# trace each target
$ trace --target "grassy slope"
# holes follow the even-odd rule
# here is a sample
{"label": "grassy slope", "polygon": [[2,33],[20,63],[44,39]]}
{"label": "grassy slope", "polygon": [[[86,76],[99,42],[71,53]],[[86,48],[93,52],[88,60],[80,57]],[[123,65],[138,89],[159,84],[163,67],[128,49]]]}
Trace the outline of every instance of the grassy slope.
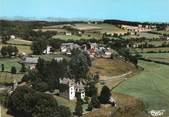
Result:
{"label": "grassy slope", "polygon": [[130,71],[134,71],[135,70],[135,66],[133,64],[124,62],[120,60],[116,59],[105,59],[99,58],[101,59],[95,59],[92,63],[92,68],[91,66],[90,71],[91,73],[95,73],[97,72],[102,76],[115,76],[120,75],[126,73]]}
{"label": "grassy slope", "polygon": [[165,62],[169,62],[169,53],[142,53],[143,57],[153,60]]}
{"label": "grassy slope", "polygon": [[32,42],[31,41],[27,41],[20,39],[13,39],[12,41],[12,39],[8,41],[7,44],[1,44],[0,42],[0,48],[3,46],[12,45],[17,47],[19,51],[19,53],[24,53],[28,54],[32,53],[31,48],[30,46]]}
{"label": "grassy slope", "polygon": [[17,70],[18,72],[21,68],[21,66],[18,62],[19,60],[15,58],[0,58],[0,64],[4,64],[5,70],[3,71],[7,71],[10,72],[11,71],[11,67],[14,66],[18,69]]}
{"label": "grassy slope", "polygon": [[96,29],[100,29],[102,33],[103,32],[125,32],[125,30],[119,28],[113,25],[107,24],[77,24],[76,23],[77,27],[84,28],[86,27],[86,30],[89,26],[89,28],[92,27],[94,28],[95,26]]}
{"label": "grassy slope", "polygon": [[1,69],[1,64],[4,64],[5,69],[3,70],[6,71],[10,72],[11,71],[11,67],[14,66],[16,67],[17,71],[20,71],[21,67],[21,64],[17,63],[20,61],[16,58],[0,58],[0,71]]}
{"label": "grassy slope", "polygon": [[79,36],[75,35],[68,36],[66,35],[56,35],[52,37],[56,39],[70,40],[74,40],[87,39],[93,39],[95,37],[90,36],[92,37],[89,37],[86,35]]}
{"label": "grassy slope", "polygon": [[168,111],[165,113],[169,114],[169,84],[168,86],[169,80],[168,72],[169,70],[169,66],[153,63],[146,62],[142,61],[139,61],[139,63],[143,68],[144,66],[145,70],[139,74],[135,76],[127,81],[123,83],[112,91],[114,92],[118,92],[133,96],[143,101],[145,105],[147,110],[151,110],[154,109],[159,110],[164,109]]}
{"label": "grassy slope", "polygon": [[169,31],[162,30],[160,31],[151,31],[154,32],[161,34],[169,34]]}

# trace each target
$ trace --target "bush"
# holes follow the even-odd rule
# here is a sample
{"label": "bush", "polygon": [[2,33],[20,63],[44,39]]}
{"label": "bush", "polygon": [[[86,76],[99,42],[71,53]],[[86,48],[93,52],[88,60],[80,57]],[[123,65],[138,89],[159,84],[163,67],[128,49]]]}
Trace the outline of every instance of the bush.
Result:
{"label": "bush", "polygon": [[11,68],[11,72],[12,74],[16,74],[17,72],[17,71],[16,67],[12,66]]}
{"label": "bush", "polygon": [[1,70],[3,73],[4,69],[4,64],[1,64]]}

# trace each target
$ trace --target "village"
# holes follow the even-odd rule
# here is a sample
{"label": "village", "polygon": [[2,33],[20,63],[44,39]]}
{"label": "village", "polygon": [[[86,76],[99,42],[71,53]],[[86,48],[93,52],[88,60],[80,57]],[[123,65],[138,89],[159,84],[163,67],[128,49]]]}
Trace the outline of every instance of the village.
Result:
{"label": "village", "polygon": [[[24,113],[25,117],[30,117],[30,113],[25,110],[23,113],[14,109],[16,104],[21,109],[30,107],[22,107],[21,102],[11,102],[16,99],[21,100],[26,104],[27,102],[23,96],[28,95],[27,99],[34,101],[38,96],[42,96],[42,99],[46,100],[57,101],[56,107],[60,109],[59,113],[61,117],[78,116],[90,117],[101,116],[106,116],[121,115],[129,117],[125,110],[129,108],[129,112],[133,112],[133,107],[136,106],[136,110],[134,114],[140,114],[144,116],[148,114],[144,109],[143,102],[127,95],[115,92],[113,91],[124,82],[130,81],[130,79],[145,70],[140,64],[140,61],[149,61],[162,64],[169,64],[168,58],[169,44],[168,25],[165,25],[165,29],[163,29],[164,34],[157,30],[163,26],[156,24],[142,24],[132,25],[134,24],[126,25],[125,23],[113,25],[106,22],[95,21],[93,22],[88,21],[79,23],[73,22],[62,24],[51,24],[47,22],[46,25],[40,23],[39,26],[31,27],[29,31],[23,31],[21,34],[20,30],[9,30],[9,33],[0,35],[1,43],[0,78],[3,79],[0,83],[3,91],[2,94],[4,98],[2,102],[4,101],[6,96],[11,96],[10,107],[6,106],[3,107],[13,116],[17,116]],[[151,53],[158,54],[166,54],[166,58],[153,57],[146,55]],[[129,100],[132,100],[131,104],[127,105]],[[28,111],[34,112],[34,108]],[[55,108],[51,106],[51,110]],[[30,97],[35,95],[35,98]],[[47,111],[43,116],[48,113]],[[4,32],[8,30],[4,29]]]}

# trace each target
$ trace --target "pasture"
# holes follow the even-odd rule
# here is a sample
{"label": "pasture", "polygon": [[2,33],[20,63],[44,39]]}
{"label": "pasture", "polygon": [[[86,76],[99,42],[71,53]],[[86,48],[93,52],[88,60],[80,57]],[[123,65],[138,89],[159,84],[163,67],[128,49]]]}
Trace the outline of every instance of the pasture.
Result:
{"label": "pasture", "polygon": [[[54,97],[57,101],[59,105],[63,105],[69,107],[70,110],[73,114],[76,104],[76,100],[71,101],[65,98],[57,96],[54,96]],[[87,104],[83,104],[83,111],[84,113],[87,108]]]}
{"label": "pasture", "polygon": [[52,37],[56,39],[69,40],[74,40],[87,39],[92,39],[96,37],[89,35],[91,36],[87,35],[84,34],[80,36],[76,35],[70,35],[70,36],[58,34]]}
{"label": "pasture", "polygon": [[[90,68],[90,72],[94,74],[94,73],[98,72],[101,76],[115,76],[127,73],[127,72],[136,70],[135,66],[133,64],[124,62],[115,58],[116,59],[111,60],[113,59],[104,59],[100,58],[102,59],[95,59],[92,63],[92,67]],[[106,79],[102,79],[100,80],[104,80]]]}
{"label": "pasture", "polygon": [[7,44],[0,44],[0,48],[3,46],[8,46],[9,45],[16,46],[18,48],[19,52],[20,53],[24,53],[28,54],[32,53],[31,48],[31,46],[32,42],[30,41],[28,41],[20,39],[12,39],[8,41]]}
{"label": "pasture", "polygon": [[145,58],[152,60],[165,62],[169,62],[169,53],[142,53],[142,56]]}
{"label": "pasture", "polygon": [[139,33],[137,34],[139,35],[135,35],[123,36],[124,39],[136,38],[140,38],[153,39],[153,38],[157,39],[158,38],[159,40],[160,36],[161,35],[149,33],[145,32],[141,32]]}
{"label": "pasture", "polygon": [[117,27],[117,26],[109,24],[102,23],[100,24],[86,24],[78,23],[80,24],[75,24],[75,27],[73,28],[80,30],[85,30],[83,31],[87,30],[98,31],[102,33],[111,33],[109,34],[118,33],[125,33],[126,31],[122,29]]}
{"label": "pasture", "polygon": [[150,31],[156,33],[157,33],[161,35],[165,34],[164,35],[166,34],[169,35],[169,31],[163,30],[159,30],[161,31]]}
{"label": "pasture", "polygon": [[32,41],[29,41],[21,39],[11,39],[6,43],[14,45],[26,45],[30,46],[32,43]]}
{"label": "pasture", "polygon": [[156,53],[161,52],[169,52],[169,47],[159,47],[157,48],[145,48],[143,49],[139,48],[135,49],[139,52],[143,53],[147,53],[158,52]]}
{"label": "pasture", "polygon": [[11,67],[13,66],[16,67],[17,71],[18,72],[19,72],[21,68],[21,64],[17,63],[19,62],[19,59],[17,58],[0,58],[0,71],[1,69],[1,64],[4,64],[4,71],[9,72],[11,71]]}
{"label": "pasture", "polygon": [[23,76],[23,74],[13,74],[5,72],[0,72],[0,84],[9,83],[13,83],[14,79],[15,80],[18,82],[20,82]]}
{"label": "pasture", "polygon": [[169,80],[168,72],[169,70],[169,66],[150,62],[140,61],[139,60],[139,65],[143,67],[144,69],[145,70],[124,82],[114,89],[113,88],[113,92],[116,92],[125,94],[136,97],[138,99],[144,102],[145,106],[147,111],[156,110],[163,110],[163,108],[166,112],[165,111],[165,116],[168,116],[169,114],[169,84],[168,86]]}

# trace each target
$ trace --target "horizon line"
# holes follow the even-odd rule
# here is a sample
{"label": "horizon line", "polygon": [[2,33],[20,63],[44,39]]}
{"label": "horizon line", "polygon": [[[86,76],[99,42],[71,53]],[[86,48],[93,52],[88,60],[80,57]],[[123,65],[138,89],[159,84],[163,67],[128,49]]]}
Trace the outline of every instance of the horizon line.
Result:
{"label": "horizon line", "polygon": [[40,21],[55,22],[64,22],[79,21],[101,21],[110,20],[125,21],[132,22],[147,23],[165,23],[169,24],[169,20],[168,22],[166,21],[147,21],[149,20],[145,21],[131,20],[124,19],[120,19],[108,18],[99,18],[101,19],[97,18],[93,18],[81,17],[74,17],[70,18],[62,17],[43,17],[45,18],[39,17],[32,17],[16,16],[12,17],[6,16],[0,16],[0,20],[16,21]]}

